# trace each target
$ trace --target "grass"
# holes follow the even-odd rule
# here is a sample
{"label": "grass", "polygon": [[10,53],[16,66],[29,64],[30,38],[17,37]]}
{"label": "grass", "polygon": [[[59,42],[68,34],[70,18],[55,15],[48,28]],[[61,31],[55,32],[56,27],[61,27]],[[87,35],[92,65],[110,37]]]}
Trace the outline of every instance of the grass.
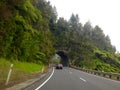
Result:
{"label": "grass", "polygon": [[40,71],[43,67],[43,65],[39,65],[34,63],[22,62],[14,62],[14,66],[13,67],[17,69],[22,70],[24,72],[28,73],[32,73]]}
{"label": "grass", "polygon": [[41,71],[41,69],[45,66],[43,64],[39,65],[39,64],[24,62],[16,61],[12,62],[8,60],[1,58],[0,61],[0,81],[5,81],[7,77],[9,69],[10,69],[10,65],[13,64],[12,75],[11,73],[11,78],[19,78],[23,76],[24,75],[31,74]]}

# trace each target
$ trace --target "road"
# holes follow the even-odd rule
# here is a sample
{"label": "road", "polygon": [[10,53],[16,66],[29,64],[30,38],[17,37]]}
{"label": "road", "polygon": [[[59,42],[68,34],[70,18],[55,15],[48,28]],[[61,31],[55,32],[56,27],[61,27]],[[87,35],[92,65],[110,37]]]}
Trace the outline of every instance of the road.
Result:
{"label": "road", "polygon": [[70,68],[66,67],[62,70],[57,70],[55,69],[51,70],[51,72],[43,79],[37,82],[25,89],[26,90],[120,90],[120,82],[118,81],[112,80],[97,76],[90,74],[77,70]]}

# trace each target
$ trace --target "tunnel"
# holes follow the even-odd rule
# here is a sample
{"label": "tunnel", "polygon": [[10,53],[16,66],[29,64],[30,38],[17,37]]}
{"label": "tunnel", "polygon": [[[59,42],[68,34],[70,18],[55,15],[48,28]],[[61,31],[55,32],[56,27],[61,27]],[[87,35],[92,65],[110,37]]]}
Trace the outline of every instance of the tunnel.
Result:
{"label": "tunnel", "polygon": [[63,64],[64,68],[65,67],[69,66],[69,62],[67,54],[63,51],[57,51],[56,54],[58,54],[61,58],[61,59],[60,63]]}

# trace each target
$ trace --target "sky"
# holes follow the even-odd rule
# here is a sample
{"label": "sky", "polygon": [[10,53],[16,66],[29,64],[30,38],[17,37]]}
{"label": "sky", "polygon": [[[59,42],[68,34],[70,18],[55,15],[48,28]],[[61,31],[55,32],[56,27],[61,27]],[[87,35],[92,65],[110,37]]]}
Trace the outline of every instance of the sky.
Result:
{"label": "sky", "polygon": [[80,21],[83,24],[87,22],[88,21],[90,21],[93,27],[96,25],[97,25],[102,28],[103,32],[110,37],[112,45],[114,45],[116,47],[117,51],[119,51],[120,53],[120,39],[119,41],[120,37],[120,0],[48,0],[46,1],[50,1],[52,6],[55,6],[57,10],[58,16],[59,17],[63,17],[67,20],[69,20],[69,19],[72,14],[72,13],[77,14],[79,15]]}

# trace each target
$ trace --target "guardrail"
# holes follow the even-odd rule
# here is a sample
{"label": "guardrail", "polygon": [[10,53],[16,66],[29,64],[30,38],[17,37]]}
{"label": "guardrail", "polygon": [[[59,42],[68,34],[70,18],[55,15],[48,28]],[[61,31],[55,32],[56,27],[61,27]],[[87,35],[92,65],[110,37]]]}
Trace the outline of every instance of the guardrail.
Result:
{"label": "guardrail", "polygon": [[100,76],[107,78],[108,78],[120,81],[120,74],[118,73],[104,72],[102,72],[94,70],[83,69],[83,68],[72,66],[70,64],[70,67],[75,69],[79,70],[92,74]]}

